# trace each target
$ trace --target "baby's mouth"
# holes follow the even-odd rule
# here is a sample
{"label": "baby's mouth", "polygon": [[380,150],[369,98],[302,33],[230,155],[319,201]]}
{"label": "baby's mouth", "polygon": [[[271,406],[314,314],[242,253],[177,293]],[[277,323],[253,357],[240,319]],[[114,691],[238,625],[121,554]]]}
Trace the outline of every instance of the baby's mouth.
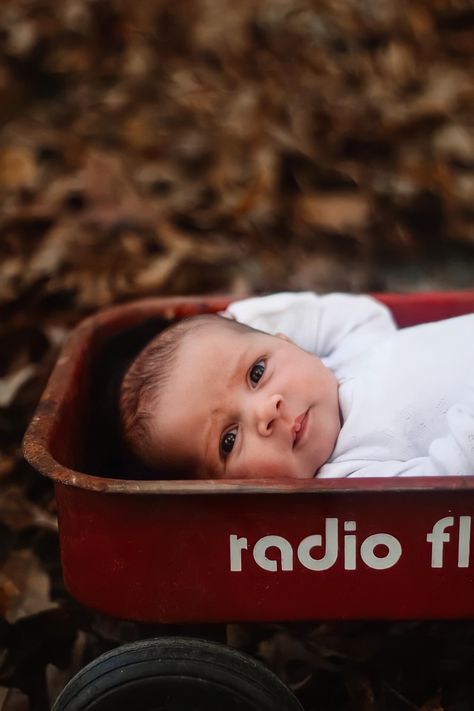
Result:
{"label": "baby's mouth", "polygon": [[292,447],[295,448],[306,430],[307,420],[309,409],[302,413],[296,418],[294,422],[291,430],[293,439]]}

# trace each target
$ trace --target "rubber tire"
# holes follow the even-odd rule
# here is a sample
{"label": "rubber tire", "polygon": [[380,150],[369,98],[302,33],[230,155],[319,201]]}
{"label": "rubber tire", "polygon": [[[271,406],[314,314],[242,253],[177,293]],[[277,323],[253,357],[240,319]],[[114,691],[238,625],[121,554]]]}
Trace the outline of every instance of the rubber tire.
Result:
{"label": "rubber tire", "polygon": [[102,655],[82,669],[65,687],[55,702],[52,711],[211,711],[215,709],[229,711],[303,711],[302,706],[289,689],[271,672],[258,661],[231,648],[202,640],[171,637],[162,637],[124,645]]}

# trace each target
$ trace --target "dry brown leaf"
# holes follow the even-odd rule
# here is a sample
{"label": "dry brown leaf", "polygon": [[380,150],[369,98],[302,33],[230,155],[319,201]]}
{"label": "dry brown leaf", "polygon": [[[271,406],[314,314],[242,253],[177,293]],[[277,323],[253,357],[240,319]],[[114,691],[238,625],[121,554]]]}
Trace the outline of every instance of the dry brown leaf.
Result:
{"label": "dry brown leaf", "polygon": [[12,146],[10,147],[0,148],[0,190],[16,190],[24,188],[34,188],[38,179],[38,170],[33,153],[29,148],[21,146]]}
{"label": "dry brown leaf", "polygon": [[309,194],[299,198],[296,209],[298,217],[303,223],[336,232],[344,232],[358,230],[366,224],[369,216],[370,204],[366,197],[352,192],[345,193],[339,192],[334,194]]}
{"label": "dry brown leaf", "polygon": [[37,374],[38,370],[33,364],[28,364],[20,369],[1,378],[0,379],[0,408],[5,408],[9,407],[20,389],[22,387],[32,378]]}
{"label": "dry brown leaf", "polygon": [[13,581],[2,572],[0,572],[0,617],[6,618],[9,612],[12,608],[20,595],[20,591]]}
{"label": "dry brown leaf", "polygon": [[12,590],[19,591],[11,596],[6,607],[5,617],[9,623],[13,623],[19,619],[56,606],[50,599],[50,582],[48,574],[41,566],[36,556],[29,549],[22,549],[10,553],[4,565],[4,574],[11,582]]}
{"label": "dry brown leaf", "polygon": [[50,531],[57,531],[57,522],[56,518],[37,505],[26,499],[20,488],[12,486],[1,493],[0,500],[0,521],[14,531],[20,531],[27,528],[36,527]]}

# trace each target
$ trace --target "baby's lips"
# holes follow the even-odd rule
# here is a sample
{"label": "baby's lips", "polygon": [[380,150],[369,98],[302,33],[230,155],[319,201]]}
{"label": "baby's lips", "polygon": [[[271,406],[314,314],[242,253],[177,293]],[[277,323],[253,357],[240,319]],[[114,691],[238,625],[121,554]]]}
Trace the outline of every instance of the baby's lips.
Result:
{"label": "baby's lips", "polygon": [[307,410],[298,416],[295,420],[291,429],[292,436],[293,442],[293,447],[298,439],[298,433],[301,429],[304,420],[307,414]]}

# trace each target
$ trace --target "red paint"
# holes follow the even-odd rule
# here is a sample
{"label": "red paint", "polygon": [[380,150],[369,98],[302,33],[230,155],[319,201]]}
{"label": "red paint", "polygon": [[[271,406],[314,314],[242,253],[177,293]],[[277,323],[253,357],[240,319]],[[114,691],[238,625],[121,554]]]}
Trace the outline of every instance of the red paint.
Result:
{"label": "red paint", "polygon": [[[72,335],[57,364],[25,438],[25,455],[37,470],[55,480],[64,575],[68,588],[79,601],[106,613],[135,620],[164,621],[294,620],[299,619],[474,618],[474,477],[462,478],[221,482],[173,481],[118,481],[80,472],[81,450],[89,406],[88,373],[95,349],[112,334],[144,317],[171,309],[179,315],[224,308],[228,297],[208,299],[157,299],[116,307],[86,321]],[[381,295],[403,325],[474,311],[474,291],[448,294]],[[284,561],[276,548],[265,549],[266,536],[278,536]],[[326,551],[326,530],[339,547]],[[317,559],[325,555],[326,570],[317,570]]]}
{"label": "red paint", "polygon": [[[424,618],[466,618],[474,616],[474,541],[471,549],[470,568],[458,568],[458,516],[472,516],[474,529],[474,491],[429,491],[332,493],[169,496],[158,495],[128,496],[83,491],[60,486],[57,499],[60,506],[63,561],[66,582],[73,595],[84,603],[112,615],[139,620],[180,621]],[[256,565],[251,550],[256,541],[267,535],[283,536],[295,551],[300,540],[312,534],[324,532],[324,520],[328,517],[339,518],[339,555],[335,564],[325,572],[306,569],[295,556],[292,571],[269,572]],[[386,570],[373,570],[356,554],[356,570],[344,570],[344,537],[341,533],[344,521],[356,521],[357,548],[370,534],[387,533],[397,538],[403,551],[398,563]],[[444,544],[443,568],[431,568],[432,545],[425,540],[436,522],[449,514],[455,518],[449,542]],[[241,572],[230,572],[229,535],[248,538],[249,550],[243,551]],[[279,561],[276,548],[267,553]]]}

